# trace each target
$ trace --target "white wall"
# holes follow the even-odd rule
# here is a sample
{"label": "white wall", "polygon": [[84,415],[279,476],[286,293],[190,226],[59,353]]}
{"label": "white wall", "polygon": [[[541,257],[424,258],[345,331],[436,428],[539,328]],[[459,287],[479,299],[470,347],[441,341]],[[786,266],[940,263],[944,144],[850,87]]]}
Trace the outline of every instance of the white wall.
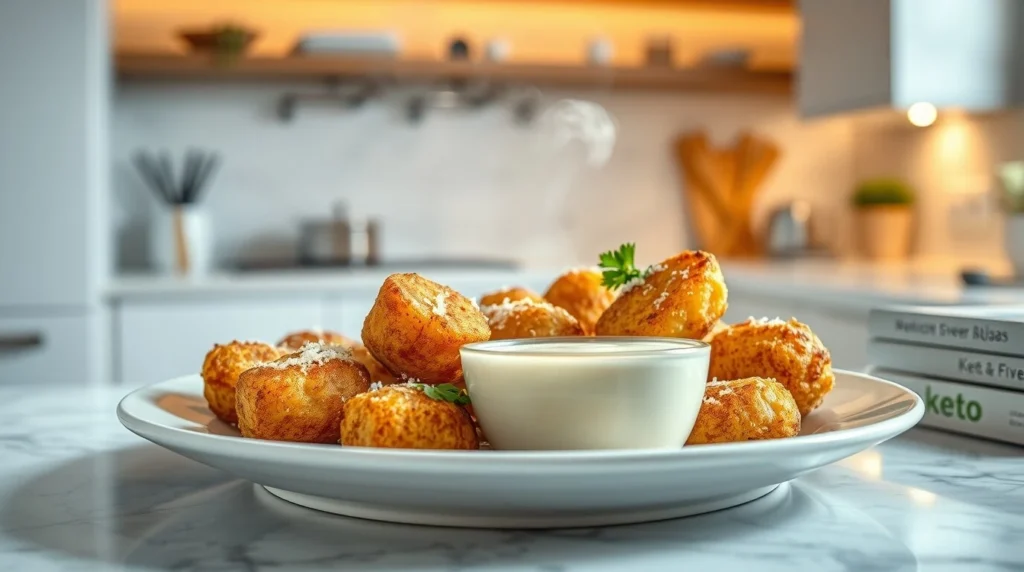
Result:
{"label": "white wall", "polygon": [[272,113],[276,99],[286,86],[126,83],[119,86],[114,116],[115,216],[122,268],[146,265],[144,225],[154,202],[128,161],[136,148],[166,148],[180,154],[189,144],[220,151],[225,159],[206,202],[216,225],[216,258],[224,263],[240,256],[269,258],[293,255],[302,218],[329,216],[332,200],[345,199],[356,216],[376,215],[383,220],[383,248],[385,257],[446,256],[486,256],[518,259],[532,267],[595,262],[597,253],[629,240],[638,242],[645,258],[657,258],[691,245],[682,204],[682,185],[670,143],[679,132],[704,126],[716,141],[726,142],[741,128],[751,128],[778,141],[785,153],[767,183],[756,208],[762,213],[774,203],[794,197],[810,198],[825,218],[823,226],[839,233],[853,174],[853,130],[850,120],[828,120],[802,124],[796,118],[789,98],[776,96],[594,93],[547,94],[549,102],[565,97],[597,101],[615,118],[619,132],[612,156],[602,167],[588,166],[582,146],[553,149],[551,132],[542,126],[514,126],[506,108],[489,108],[479,112],[436,112],[417,127],[404,122],[396,95],[352,113],[330,108],[302,108],[294,124],[281,124]]}

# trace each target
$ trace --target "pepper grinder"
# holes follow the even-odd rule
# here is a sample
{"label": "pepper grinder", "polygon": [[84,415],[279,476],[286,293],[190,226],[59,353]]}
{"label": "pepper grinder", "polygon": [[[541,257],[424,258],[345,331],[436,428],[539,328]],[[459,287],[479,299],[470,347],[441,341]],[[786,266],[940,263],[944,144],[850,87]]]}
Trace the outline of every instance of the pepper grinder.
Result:
{"label": "pepper grinder", "polygon": [[373,266],[380,264],[380,226],[378,220],[372,218],[367,220],[367,247],[366,264]]}
{"label": "pepper grinder", "polygon": [[332,239],[332,262],[347,265],[351,263],[352,257],[352,226],[348,218],[347,207],[343,201],[337,201],[334,206],[334,214]]}
{"label": "pepper grinder", "polygon": [[363,222],[353,225],[352,229],[353,243],[353,259],[359,263],[371,266],[379,264],[379,224],[377,220],[372,218],[368,218]]}

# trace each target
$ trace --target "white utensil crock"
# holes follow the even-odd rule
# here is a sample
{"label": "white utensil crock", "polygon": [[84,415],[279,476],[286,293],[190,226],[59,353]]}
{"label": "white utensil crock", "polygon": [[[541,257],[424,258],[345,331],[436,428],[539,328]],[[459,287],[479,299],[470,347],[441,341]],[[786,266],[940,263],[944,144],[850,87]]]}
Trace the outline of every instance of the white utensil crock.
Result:
{"label": "white utensil crock", "polygon": [[161,208],[156,211],[150,230],[150,258],[155,269],[164,274],[193,275],[204,274],[211,269],[211,246],[207,213],[195,206],[185,205]]}

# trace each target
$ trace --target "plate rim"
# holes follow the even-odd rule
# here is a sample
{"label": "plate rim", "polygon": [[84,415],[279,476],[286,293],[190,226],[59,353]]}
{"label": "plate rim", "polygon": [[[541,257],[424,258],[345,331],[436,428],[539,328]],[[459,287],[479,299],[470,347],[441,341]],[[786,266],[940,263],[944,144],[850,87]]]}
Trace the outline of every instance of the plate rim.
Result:
{"label": "plate rim", "polygon": [[[200,432],[166,425],[140,417],[131,411],[136,400],[149,402],[146,396],[162,385],[192,380],[202,382],[199,374],[180,376],[135,388],[119,400],[116,410],[118,419],[124,427],[133,433],[160,446],[168,448],[167,439],[185,445],[188,449],[205,451],[229,445],[235,456],[243,456],[247,450],[258,456],[274,450],[290,455],[318,455],[326,462],[347,459],[382,463],[416,461],[438,461],[465,462],[472,459],[489,460],[518,465],[532,465],[538,463],[577,466],[581,463],[619,461],[634,463],[695,458],[710,459],[756,453],[784,454],[788,451],[805,452],[808,447],[825,446],[835,443],[882,441],[903,433],[918,424],[925,412],[925,402],[916,392],[897,383],[864,373],[835,368],[835,373],[893,387],[913,398],[914,406],[899,415],[876,423],[852,428],[779,439],[683,446],[676,449],[611,449],[532,451],[472,450],[427,450],[360,447],[250,439]],[[162,434],[170,438],[157,441]],[[328,450],[331,455],[321,455]]]}

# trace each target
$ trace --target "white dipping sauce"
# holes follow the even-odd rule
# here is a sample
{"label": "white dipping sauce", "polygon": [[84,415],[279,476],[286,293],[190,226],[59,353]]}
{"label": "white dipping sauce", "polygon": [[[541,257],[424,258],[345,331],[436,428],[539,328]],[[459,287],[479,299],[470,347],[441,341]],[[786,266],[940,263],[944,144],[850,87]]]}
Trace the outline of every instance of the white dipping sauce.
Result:
{"label": "white dipping sauce", "polygon": [[492,341],[464,346],[462,360],[468,390],[479,421],[488,440],[495,449],[534,450],[680,448],[689,435],[702,402],[709,364],[710,346],[700,341],[663,338],[607,338],[582,337]]}

